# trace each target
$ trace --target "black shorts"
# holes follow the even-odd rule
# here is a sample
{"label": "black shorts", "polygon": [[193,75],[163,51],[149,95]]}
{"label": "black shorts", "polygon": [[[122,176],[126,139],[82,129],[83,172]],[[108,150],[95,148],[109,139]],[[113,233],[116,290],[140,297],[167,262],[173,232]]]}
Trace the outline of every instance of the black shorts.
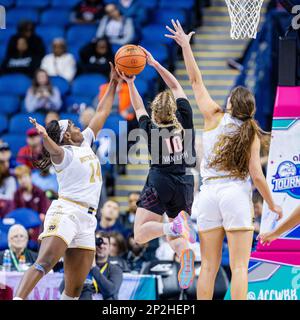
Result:
{"label": "black shorts", "polygon": [[140,199],[137,203],[137,206],[148,210],[160,215],[166,214],[171,218],[175,218],[181,210],[183,210],[190,214],[193,201],[194,189],[194,179],[192,175],[180,174],[167,173],[157,169],[150,169],[145,186],[144,187],[141,194]]}

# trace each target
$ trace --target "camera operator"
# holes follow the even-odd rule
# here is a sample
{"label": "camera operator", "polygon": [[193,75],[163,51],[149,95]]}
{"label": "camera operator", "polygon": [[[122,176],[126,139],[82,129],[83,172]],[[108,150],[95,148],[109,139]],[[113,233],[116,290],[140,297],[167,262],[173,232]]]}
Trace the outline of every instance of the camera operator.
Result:
{"label": "camera operator", "polygon": [[[92,295],[95,293],[100,293],[104,300],[118,300],[118,295],[123,279],[123,275],[121,267],[117,264],[113,264],[108,261],[110,249],[110,237],[108,234],[101,232],[96,232],[96,250],[95,259],[89,274],[84,284],[79,300],[92,300]],[[61,293],[64,289],[64,280],[59,288]]]}

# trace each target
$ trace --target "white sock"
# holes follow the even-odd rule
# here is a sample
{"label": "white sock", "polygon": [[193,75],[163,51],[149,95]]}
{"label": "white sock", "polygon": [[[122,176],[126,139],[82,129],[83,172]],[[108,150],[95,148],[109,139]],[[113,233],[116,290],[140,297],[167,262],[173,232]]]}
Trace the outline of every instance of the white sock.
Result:
{"label": "white sock", "polygon": [[163,223],[163,231],[166,236],[177,236],[179,235],[175,233],[172,229],[173,223]]}
{"label": "white sock", "polygon": [[63,291],[60,297],[60,300],[79,300],[79,297],[71,297],[65,294],[65,291]]}
{"label": "white sock", "polygon": [[13,300],[24,300],[22,298],[18,297],[14,297]]}

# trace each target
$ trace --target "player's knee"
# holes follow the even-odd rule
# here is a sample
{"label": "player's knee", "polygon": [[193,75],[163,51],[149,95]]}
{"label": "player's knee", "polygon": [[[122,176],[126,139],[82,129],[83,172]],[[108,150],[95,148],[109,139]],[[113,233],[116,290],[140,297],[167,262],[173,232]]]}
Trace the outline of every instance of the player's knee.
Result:
{"label": "player's knee", "polygon": [[230,264],[231,273],[234,274],[248,273],[248,263],[233,263],[235,264]]}
{"label": "player's knee", "polygon": [[218,261],[211,262],[209,261],[202,261],[201,264],[201,271],[205,273],[205,274],[209,274],[211,276],[216,276],[218,272],[219,268],[219,264]]}
{"label": "player's knee", "polygon": [[49,272],[53,267],[56,263],[57,262],[55,258],[51,256],[46,256],[48,257],[42,257],[37,259],[36,263],[44,269],[44,272],[45,274]]}

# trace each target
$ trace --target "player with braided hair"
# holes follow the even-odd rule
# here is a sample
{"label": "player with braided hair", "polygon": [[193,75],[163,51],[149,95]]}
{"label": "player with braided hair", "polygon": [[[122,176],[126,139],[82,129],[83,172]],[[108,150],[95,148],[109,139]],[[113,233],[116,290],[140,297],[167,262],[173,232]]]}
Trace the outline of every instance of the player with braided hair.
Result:
{"label": "player with braided hair", "polygon": [[[135,77],[129,78],[124,73],[119,75],[128,83],[131,101],[139,123],[139,128],[143,129],[148,140],[148,148],[151,155],[151,167],[139,201],[135,219],[134,232],[135,241],[139,243],[146,243],[151,240],[165,235],[170,245],[180,258],[181,266],[178,275],[179,284],[181,288],[187,288],[192,284],[194,276],[194,253],[189,247],[189,241],[193,244],[196,240],[196,234],[193,228],[190,218],[191,207],[193,202],[194,180],[189,168],[195,166],[196,156],[194,146],[195,136],[193,124],[193,115],[191,107],[183,90],[176,78],[166,69],[157,62],[147,50],[143,49],[146,54],[148,64],[156,69],[170,90],[163,91],[156,96],[151,105],[152,117],[150,118],[145,108],[143,101],[134,84]],[[170,219],[164,223],[164,216],[165,212]]]}
{"label": "player with braided hair", "polygon": [[26,271],[17,291],[15,300],[25,300],[39,280],[54,267],[61,257],[64,257],[65,289],[61,296],[61,300],[75,300],[79,299],[82,287],[92,265],[95,255],[95,238],[94,234],[97,222],[95,216],[100,195],[102,182],[100,163],[91,147],[97,135],[102,128],[111,110],[117,85],[120,80],[111,62],[111,78],[107,91],[99,103],[95,114],[87,128],[83,132],[69,120],[51,121],[49,125],[45,128],[30,117],[30,122],[35,126],[42,138],[44,148],[42,158],[35,162],[36,167],[44,169],[52,164],[56,170],[59,187],[59,198],[53,202],[47,212],[44,224],[44,231],[40,236],[41,244],[38,257],[35,263]]}

